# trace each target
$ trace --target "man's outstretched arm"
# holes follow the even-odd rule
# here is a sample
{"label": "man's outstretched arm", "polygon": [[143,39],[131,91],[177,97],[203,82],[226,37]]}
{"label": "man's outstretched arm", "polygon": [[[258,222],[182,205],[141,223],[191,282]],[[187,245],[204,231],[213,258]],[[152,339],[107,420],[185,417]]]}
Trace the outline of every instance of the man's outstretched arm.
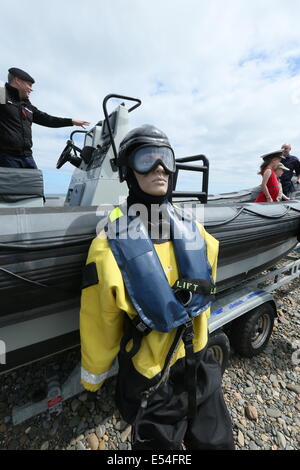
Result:
{"label": "man's outstretched arm", "polygon": [[55,128],[72,126],[74,125],[83,127],[90,124],[89,122],[82,120],[74,120],[71,118],[64,118],[52,116],[46,113],[39,110],[35,107],[33,107],[33,122],[39,125],[41,125],[47,127]]}

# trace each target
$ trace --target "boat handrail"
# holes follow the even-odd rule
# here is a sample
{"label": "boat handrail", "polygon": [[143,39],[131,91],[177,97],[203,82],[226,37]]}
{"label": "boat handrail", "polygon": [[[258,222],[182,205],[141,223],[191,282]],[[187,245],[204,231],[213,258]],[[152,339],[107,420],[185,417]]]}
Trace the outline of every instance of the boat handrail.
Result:
{"label": "boat handrail", "polygon": [[[176,171],[173,180],[173,188],[172,197],[183,197],[189,198],[194,197],[198,199],[201,203],[207,203],[208,195],[209,168],[209,161],[205,155],[201,154],[198,155],[183,157],[176,159]],[[192,171],[203,173],[202,182],[202,191],[177,191],[175,190],[177,183],[179,170]],[[202,165],[192,165],[190,164],[195,162],[202,162]]]}
{"label": "boat handrail", "polygon": [[141,100],[137,98],[130,97],[116,94],[109,94],[104,98],[103,103],[103,108],[105,119],[105,123],[104,121],[103,125],[107,125],[108,132],[112,147],[114,156],[114,159],[111,160],[113,170],[116,169],[117,171],[117,164],[116,166],[117,161],[118,153],[117,151],[113,133],[109,117],[107,110],[107,103],[110,99],[114,98],[121,99],[129,101],[132,101],[136,103],[135,105],[128,109],[128,113],[133,111],[135,109],[141,105]]}

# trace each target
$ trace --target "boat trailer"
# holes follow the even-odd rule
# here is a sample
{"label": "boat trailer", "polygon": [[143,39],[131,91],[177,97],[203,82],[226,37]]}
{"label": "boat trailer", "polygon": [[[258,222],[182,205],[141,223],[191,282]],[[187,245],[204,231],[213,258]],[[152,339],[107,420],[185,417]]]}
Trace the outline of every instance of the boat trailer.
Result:
{"label": "boat trailer", "polygon": [[[299,246],[286,257],[291,262],[283,267],[269,270],[268,274],[261,274],[255,278],[221,293],[212,305],[209,323],[209,335],[208,346],[220,363],[223,372],[226,368],[230,355],[230,345],[237,352],[245,357],[254,357],[266,348],[273,329],[274,320],[277,315],[276,302],[272,294],[277,289],[289,283],[300,276]],[[57,373],[51,369],[46,380],[47,384],[47,394],[41,401],[28,403],[22,406],[17,406],[12,409],[12,419],[13,425],[20,424],[28,419],[47,411],[52,414],[57,414],[61,413],[64,401],[81,393],[84,389],[80,382],[80,363],[78,363],[64,383],[60,385]],[[115,376],[118,371],[117,360],[108,373],[107,378]]]}

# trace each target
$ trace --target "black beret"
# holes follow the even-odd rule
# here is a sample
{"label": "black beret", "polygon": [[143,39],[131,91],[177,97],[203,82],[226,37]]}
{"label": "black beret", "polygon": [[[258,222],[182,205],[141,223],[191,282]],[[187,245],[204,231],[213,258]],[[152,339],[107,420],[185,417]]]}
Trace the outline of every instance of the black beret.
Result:
{"label": "black beret", "polygon": [[285,159],[285,157],[282,152],[282,150],[278,150],[280,151],[275,151],[265,154],[260,157],[261,158],[265,160],[267,159],[278,158]]}
{"label": "black beret", "polygon": [[27,81],[33,84],[35,81],[29,74],[22,70],[18,68],[11,68],[7,71],[10,73],[14,76],[21,79],[25,81]]}

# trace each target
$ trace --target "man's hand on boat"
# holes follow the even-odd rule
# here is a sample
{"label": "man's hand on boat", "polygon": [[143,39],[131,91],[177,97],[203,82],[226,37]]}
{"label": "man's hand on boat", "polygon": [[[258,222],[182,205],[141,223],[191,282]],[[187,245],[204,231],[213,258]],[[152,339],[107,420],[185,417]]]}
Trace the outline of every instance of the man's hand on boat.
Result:
{"label": "man's hand on boat", "polygon": [[82,120],[74,120],[73,118],[72,123],[73,121],[73,125],[83,127],[81,128],[85,128],[85,127],[90,125],[90,122],[89,122]]}

